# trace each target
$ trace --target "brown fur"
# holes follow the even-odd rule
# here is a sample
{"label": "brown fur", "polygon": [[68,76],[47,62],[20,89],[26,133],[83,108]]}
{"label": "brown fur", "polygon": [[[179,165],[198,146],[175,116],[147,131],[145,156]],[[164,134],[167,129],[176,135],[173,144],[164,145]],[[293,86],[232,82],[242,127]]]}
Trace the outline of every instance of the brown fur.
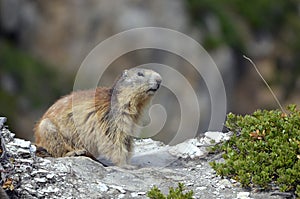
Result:
{"label": "brown fur", "polygon": [[[155,72],[151,70],[133,68],[129,70],[124,71],[111,88],[97,88],[96,90],[78,91],[64,97],[51,106],[36,125],[35,130],[36,144],[46,149],[53,157],[70,156],[87,154],[91,154],[95,157],[102,156],[110,160],[115,164],[120,166],[128,164],[133,148],[133,140],[132,135],[135,135],[136,128],[146,107],[154,93],[159,87],[162,78]],[[149,89],[155,89],[150,91]]]}

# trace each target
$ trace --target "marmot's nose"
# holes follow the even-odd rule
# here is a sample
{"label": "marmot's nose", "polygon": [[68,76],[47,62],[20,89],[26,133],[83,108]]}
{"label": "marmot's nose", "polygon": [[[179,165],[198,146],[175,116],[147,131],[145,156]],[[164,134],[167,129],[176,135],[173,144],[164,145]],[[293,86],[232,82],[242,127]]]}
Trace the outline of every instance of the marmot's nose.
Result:
{"label": "marmot's nose", "polygon": [[150,89],[146,92],[149,92],[153,94],[154,92],[158,90],[162,81],[162,80],[161,76],[157,73],[153,72],[152,76],[149,82]]}
{"label": "marmot's nose", "polygon": [[156,78],[155,80],[158,85],[160,85],[162,81],[162,79],[160,78]]}
{"label": "marmot's nose", "polygon": [[157,91],[160,87],[160,83],[161,85],[162,80],[160,76],[159,76],[155,78],[156,84],[156,89]]}
{"label": "marmot's nose", "polygon": [[162,81],[162,77],[159,75],[161,74],[155,73],[154,78],[153,78],[158,85],[160,85]]}

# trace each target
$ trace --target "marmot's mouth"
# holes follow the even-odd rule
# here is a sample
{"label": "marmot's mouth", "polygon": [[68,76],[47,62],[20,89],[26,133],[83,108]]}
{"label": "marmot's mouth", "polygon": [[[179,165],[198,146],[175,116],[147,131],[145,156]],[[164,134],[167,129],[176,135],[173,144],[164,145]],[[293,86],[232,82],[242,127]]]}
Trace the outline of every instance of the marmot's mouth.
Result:
{"label": "marmot's mouth", "polygon": [[156,87],[153,87],[147,90],[146,93],[150,93],[150,94],[154,93],[159,89],[160,85],[161,84],[156,84]]}

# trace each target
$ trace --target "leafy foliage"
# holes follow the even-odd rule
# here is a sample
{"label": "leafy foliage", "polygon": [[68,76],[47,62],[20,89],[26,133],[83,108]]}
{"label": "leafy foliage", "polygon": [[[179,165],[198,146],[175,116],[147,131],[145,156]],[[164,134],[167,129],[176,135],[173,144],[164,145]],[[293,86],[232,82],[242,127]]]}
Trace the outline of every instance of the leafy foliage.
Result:
{"label": "leafy foliage", "polygon": [[234,134],[231,139],[225,142],[221,145],[214,148],[214,150],[225,152],[223,156],[225,163],[221,163],[211,162],[211,166],[216,170],[217,174],[229,177],[239,181],[243,186],[248,187],[258,186],[267,189],[273,184],[279,185],[281,191],[293,191],[300,196],[300,112],[295,105],[288,106],[289,113],[287,114],[277,110],[258,110],[251,115],[242,116],[229,113],[227,117],[226,125]]}
{"label": "leafy foliage", "polygon": [[178,183],[178,187],[176,188],[171,187],[169,190],[169,194],[166,196],[163,194],[162,194],[160,190],[155,186],[147,193],[147,196],[151,199],[192,199],[193,193],[193,191],[189,191],[185,193],[184,192],[184,184],[182,183]]}
{"label": "leafy foliage", "polygon": [[[67,75],[61,75],[55,71],[48,65],[8,42],[0,40],[0,81],[0,103],[2,106],[0,111],[0,115],[4,115],[9,118],[10,126],[16,127],[20,122],[17,118],[30,110],[31,113],[40,109],[44,109],[52,103],[59,97],[68,90],[71,88],[71,78],[67,77]],[[13,129],[20,133],[23,129]]]}
{"label": "leafy foliage", "polygon": [[[27,53],[15,47],[7,42],[0,41],[0,61],[1,59],[0,68],[1,76],[8,76],[12,78],[15,83],[15,87],[16,93],[13,93],[14,97],[19,97],[30,98],[31,106],[34,107],[39,107],[43,106],[45,101],[48,102],[50,98],[54,98],[49,102],[49,103],[61,95],[60,91],[66,80],[60,80],[58,73],[53,70],[46,64],[35,58],[31,56]],[[51,95],[56,95],[53,97]]]}
{"label": "leafy foliage", "polygon": [[265,0],[254,0],[250,2],[246,2],[242,0],[229,0],[225,1],[215,0],[204,0],[200,1],[196,0],[188,0],[186,2],[193,21],[195,23],[203,28],[209,28],[204,19],[208,16],[215,16],[221,28],[221,35],[215,35],[215,40],[224,41],[218,44],[225,43],[239,48],[244,41],[244,38],[240,37],[240,29],[239,24],[242,22],[247,25],[255,32],[267,32],[273,34],[278,34],[282,30],[278,27],[287,28],[284,26],[288,23],[293,31],[297,31],[297,25],[292,23],[292,18],[297,15],[297,8],[298,2],[296,1],[277,0],[279,1]]}
{"label": "leafy foliage", "polygon": [[252,54],[247,46],[252,39],[259,41],[264,38],[271,38],[274,48],[280,51],[273,59],[277,67],[277,77],[272,80],[285,87],[283,95],[286,100],[292,92],[297,92],[297,81],[300,74],[300,58],[299,54],[300,46],[300,24],[298,7],[300,2],[296,0],[278,0],[274,1],[270,0],[255,0],[251,1],[237,0],[229,0],[225,1],[217,0],[187,0],[185,2],[188,10],[191,17],[192,23],[201,28],[203,35],[203,45],[205,49],[212,50],[224,45],[230,46],[234,51],[237,56],[238,61],[242,54]]}

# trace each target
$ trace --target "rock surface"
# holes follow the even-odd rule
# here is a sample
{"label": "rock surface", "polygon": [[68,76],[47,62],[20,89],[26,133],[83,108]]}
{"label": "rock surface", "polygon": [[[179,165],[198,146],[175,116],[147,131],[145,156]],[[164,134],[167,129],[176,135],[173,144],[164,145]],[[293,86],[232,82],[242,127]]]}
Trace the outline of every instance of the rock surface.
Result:
{"label": "rock surface", "polygon": [[[2,126],[0,121],[1,139],[5,144],[5,149],[2,147],[1,163],[0,168],[3,187],[11,198],[103,198],[147,198],[146,193],[155,185],[161,189],[163,193],[167,193],[170,187],[176,187],[179,182],[183,182],[186,186],[187,190],[193,190],[195,198],[275,198],[281,198],[278,196],[271,196],[271,193],[252,192],[239,187],[239,183],[233,180],[219,178],[209,165],[209,161],[217,158],[208,154],[206,147],[210,145],[212,140],[217,139],[221,140],[227,139],[228,134],[216,132],[206,132],[205,137],[189,140],[175,146],[167,146],[159,142],[150,139],[136,140],[136,151],[131,163],[138,168],[130,169],[124,169],[113,166],[107,167],[102,166],[101,164],[86,157],[42,158],[35,156],[35,147],[30,142],[15,138],[13,134],[4,126]],[[0,119],[3,123],[5,120]]]}

